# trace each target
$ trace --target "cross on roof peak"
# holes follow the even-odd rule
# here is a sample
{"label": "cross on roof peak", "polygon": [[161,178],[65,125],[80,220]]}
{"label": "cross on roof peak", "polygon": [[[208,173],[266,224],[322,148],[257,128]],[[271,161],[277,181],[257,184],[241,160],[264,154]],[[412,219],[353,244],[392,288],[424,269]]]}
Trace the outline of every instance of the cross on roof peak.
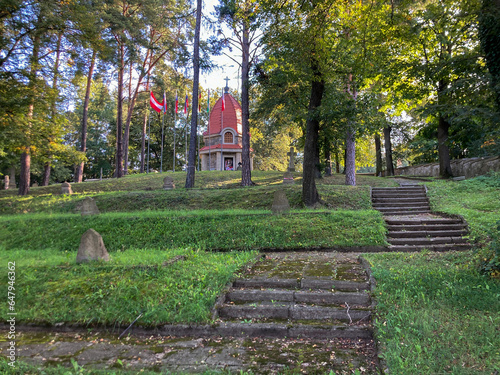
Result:
{"label": "cross on roof peak", "polygon": [[228,81],[230,80],[226,75],[226,78],[224,79],[226,82],[225,93],[228,93],[229,91]]}

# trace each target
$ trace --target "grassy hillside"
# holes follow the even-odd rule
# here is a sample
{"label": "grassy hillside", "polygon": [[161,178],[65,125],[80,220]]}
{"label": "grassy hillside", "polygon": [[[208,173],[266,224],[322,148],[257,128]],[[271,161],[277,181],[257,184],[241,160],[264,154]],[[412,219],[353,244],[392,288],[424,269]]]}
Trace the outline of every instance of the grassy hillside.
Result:
{"label": "grassy hillside", "polygon": [[[282,185],[283,174],[279,172],[253,172],[252,177],[257,186],[244,188],[240,186],[241,172],[233,172],[200,172],[196,174],[195,189],[184,189],[185,173],[181,172],[176,173],[131,175],[121,179],[87,182],[72,185],[73,195],[69,196],[60,194],[60,185],[32,188],[28,196],[18,197],[16,191],[8,190],[0,191],[0,215],[27,213],[70,213],[77,212],[79,203],[87,196],[93,196],[101,212],[122,212],[144,210],[219,210],[234,209],[259,210],[271,208],[274,191],[285,188],[292,208],[304,208],[301,199],[301,178],[299,174],[295,175],[296,185]],[[319,191],[328,208],[335,209],[371,209],[369,186],[391,186],[396,185],[394,181],[367,176],[358,176],[358,187],[344,186],[344,175],[329,176],[317,181]],[[163,178],[167,175],[173,177],[177,189],[169,191],[163,190]]]}

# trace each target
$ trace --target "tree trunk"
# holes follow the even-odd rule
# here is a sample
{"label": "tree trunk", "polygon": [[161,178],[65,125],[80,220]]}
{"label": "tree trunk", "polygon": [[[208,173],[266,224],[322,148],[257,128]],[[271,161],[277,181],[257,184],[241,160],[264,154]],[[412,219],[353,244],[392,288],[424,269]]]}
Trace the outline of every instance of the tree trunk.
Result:
{"label": "tree trunk", "polygon": [[[60,32],[58,36],[56,51],[56,58],[53,71],[53,83],[52,87],[55,92],[57,89],[57,83],[59,74],[60,56],[61,48],[62,32]],[[48,159],[44,166],[44,172],[42,177],[41,186],[47,186],[49,185],[51,169],[51,163],[52,155],[48,154]],[[53,122],[56,115],[56,108],[57,96],[55,96],[51,106],[51,118]],[[50,153],[50,143],[53,139],[49,139],[49,144],[48,149]]]}
{"label": "tree trunk", "polygon": [[306,136],[304,150],[303,175],[302,198],[305,205],[311,207],[321,200],[316,188],[315,180],[317,151],[319,134],[319,123],[318,116],[316,112],[321,105],[325,84],[318,66],[318,62],[313,57],[311,62],[313,74],[313,79],[311,83],[311,92],[308,110],[308,117],[306,123]]}
{"label": "tree trunk", "polygon": [[30,167],[31,161],[30,148],[26,147],[24,152],[21,155],[21,164],[19,184],[18,195],[28,195],[30,188]]}
{"label": "tree trunk", "polygon": [[[91,61],[87,78],[86,90],[83,108],[82,120],[81,131],[81,140],[80,151],[85,153],[86,151],[87,134],[88,120],[88,112],[93,72],[94,70],[97,53],[97,49],[94,49],[92,55]],[[81,162],[77,167],[75,175],[75,182],[79,183],[83,181],[84,162]]]}
{"label": "tree trunk", "polygon": [[[315,166],[315,178],[317,179],[322,179],[321,168],[320,153],[319,138],[318,141],[318,146],[316,147]],[[318,133],[319,135],[319,130]]]}
{"label": "tree trunk", "polygon": [[339,151],[338,147],[335,147],[334,153],[335,151],[335,157],[336,173],[339,174],[340,174],[340,162]]}
{"label": "tree trunk", "polygon": [[46,162],[44,166],[44,170],[41,183],[41,186],[47,186],[49,185],[51,170],[51,164],[50,160]]}
{"label": "tree trunk", "polygon": [[120,46],[119,65],[118,69],[117,106],[117,110],[116,149],[115,172],[115,177],[118,178],[123,177],[123,133],[122,114],[123,96],[124,66],[125,52],[125,48],[122,42]]}
{"label": "tree trunk", "polygon": [[[20,173],[18,195],[26,195],[29,193],[30,185],[31,147],[31,143],[32,121],[34,113],[35,95],[35,88],[39,63],[38,60],[41,41],[41,36],[38,31],[37,31],[33,40],[33,51],[30,62],[29,83],[31,97],[29,98],[30,102],[27,116],[28,126],[26,130],[26,144],[23,148],[23,152],[20,159]],[[43,15],[41,13],[38,17],[37,24],[42,22]]]}
{"label": "tree trunk", "polygon": [[356,168],[355,163],[355,131],[352,124],[350,124],[348,129],[346,133],[346,149],[345,172],[345,184],[351,186],[356,186],[356,179],[355,172]]}
{"label": "tree trunk", "polygon": [[[449,148],[448,145],[448,141],[450,124],[440,112],[438,122],[438,132],[437,136],[438,140],[438,151],[440,170],[440,176],[443,178],[448,178],[453,176],[451,168]],[[447,102],[444,92],[449,84],[444,80],[440,80],[438,84],[438,102],[441,107],[446,106]]]}
{"label": "tree trunk", "polygon": [[491,75],[491,84],[495,95],[497,111],[500,111],[500,55],[499,51],[500,45],[500,0],[482,0],[482,7],[479,18],[479,37],[485,56],[486,64]]}
{"label": "tree trunk", "polygon": [[384,141],[386,157],[386,176],[394,176],[394,169],[392,156],[392,152],[391,133],[392,127],[388,125],[384,129]]}
{"label": "tree trunk", "polygon": [[345,147],[343,151],[344,151],[343,155],[344,167],[342,173],[343,174],[345,175],[346,173],[347,157],[347,147]]}
{"label": "tree trunk", "polygon": [[381,143],[381,141],[379,133],[375,133],[375,138],[376,158],[376,174],[375,174],[377,177],[382,175],[383,168],[382,163]]}
{"label": "tree trunk", "polygon": [[147,126],[148,116],[148,112],[146,111],[144,115],[143,126],[142,125],[141,145],[141,157],[140,155],[141,160],[140,169],[140,173],[145,173],[145,154],[146,140]]}
{"label": "tree trunk", "polygon": [[17,188],[16,183],[16,170],[15,166],[11,166],[9,169],[9,176],[10,174],[9,183],[9,189],[15,189]]}
{"label": "tree trunk", "polygon": [[241,101],[242,107],[242,175],[241,186],[249,186],[253,185],[251,178],[250,142],[249,115],[249,73],[250,45],[249,38],[248,19],[243,20],[242,45],[242,91],[241,93],[242,97]]}
{"label": "tree trunk", "polygon": [[329,142],[325,142],[324,150],[325,156],[325,166],[326,164],[325,171],[325,176],[331,176],[332,172],[331,152],[331,148]]}
{"label": "tree trunk", "polygon": [[440,176],[443,178],[449,178],[453,176],[452,170],[451,169],[450,156],[448,144],[448,140],[450,124],[441,116],[439,117],[438,134],[438,148],[440,171]]}
{"label": "tree trunk", "polygon": [[[144,119],[142,128],[141,143],[141,160],[140,173],[145,173],[145,164],[146,150],[145,152],[146,146],[146,140],[147,126],[149,109],[149,98],[147,98],[146,103],[146,108],[148,108],[145,112],[144,117]],[[146,82],[146,91],[149,92],[149,84],[150,78],[149,74],[148,74]]]}
{"label": "tree trunk", "polygon": [[[356,173],[355,156],[355,141],[356,131],[354,122],[351,118],[348,123],[348,128],[346,132],[346,149],[345,172],[346,177],[345,184],[351,186],[356,186],[356,178],[355,171]],[[347,91],[350,94],[354,101],[354,105],[356,105],[357,97],[358,94],[352,74],[348,76]]]}
{"label": "tree trunk", "polygon": [[191,128],[187,172],[185,188],[193,188],[195,181],[196,157],[197,136],[198,114],[199,90],[199,52],[200,32],[201,24],[202,4],[202,0],[197,0],[196,24],[195,29],[195,33],[193,57],[193,90],[192,107]]}

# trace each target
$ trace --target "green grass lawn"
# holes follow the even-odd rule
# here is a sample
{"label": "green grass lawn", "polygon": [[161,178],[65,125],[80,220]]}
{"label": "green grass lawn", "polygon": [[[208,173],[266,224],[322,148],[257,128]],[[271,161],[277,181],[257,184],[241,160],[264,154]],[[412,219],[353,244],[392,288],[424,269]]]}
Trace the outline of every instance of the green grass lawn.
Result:
{"label": "green grass lawn", "polygon": [[[305,210],[301,203],[300,175],[296,174],[297,185],[284,187],[293,209],[290,215],[272,216],[270,210],[274,191],[282,186],[282,172],[253,172],[252,177],[257,186],[246,188],[239,187],[239,172],[219,173],[197,173],[197,188],[189,191],[183,188],[185,173],[177,172],[173,174],[177,190],[162,191],[162,179],[166,174],[134,175],[121,179],[73,184],[74,196],[60,196],[58,186],[33,189],[29,197],[16,197],[13,192],[0,192],[0,263],[5,270],[8,261],[16,261],[17,305],[19,322],[54,323],[63,322],[127,324],[144,312],[139,324],[150,326],[161,323],[210,322],[210,309],[221,290],[240,268],[255,258],[256,250],[272,248],[283,249],[305,249],[326,247],[373,246],[385,245],[385,229],[381,214],[371,209],[369,186],[396,186],[393,179],[358,176],[358,187],[343,186],[344,176],[336,175],[316,181],[326,206],[319,210]],[[459,253],[367,254],[377,281],[377,301],[376,338],[380,343],[381,352],[392,374],[491,374],[499,371],[500,281],[480,274],[477,266],[485,259],[494,255],[495,222],[500,219],[500,176],[494,175],[458,182],[437,180],[426,182],[432,209],[449,214],[460,214],[468,221],[475,250]],[[98,263],[80,266],[74,264],[80,237],[90,227],[102,234],[112,260],[107,264]],[[75,211],[84,196],[93,196],[102,212],[99,216],[81,218]],[[7,272],[0,276],[0,293],[6,294]],[[164,262],[183,254],[186,259],[164,267]],[[7,304],[0,308],[1,319],[5,320]],[[225,250],[220,254],[209,250]]]}
{"label": "green grass lawn", "polygon": [[297,249],[365,246],[386,246],[384,225],[381,214],[373,210],[353,211],[343,211],[319,212],[299,211],[286,215],[273,215],[269,212],[256,212],[252,214],[242,211],[139,212],[101,214],[97,216],[84,217],[74,214],[48,215],[43,214],[0,217],[0,244],[7,249],[35,249],[39,251],[50,249],[76,252],[81,237],[85,231],[92,228],[101,234],[108,251],[126,250],[132,248],[155,249],[171,249],[179,247],[188,247],[192,249],[228,251],[236,250],[285,249]]}
{"label": "green grass lawn", "polygon": [[[93,197],[102,212],[125,212],[141,210],[221,210],[234,209],[257,210],[270,210],[273,200],[274,192],[279,189],[285,189],[292,208],[299,209],[304,208],[301,199],[301,177],[296,173],[296,184],[291,186],[282,184],[283,173],[274,172],[252,172],[252,178],[256,186],[240,187],[240,172],[200,172],[196,174],[196,188],[187,190],[184,186],[185,172],[167,173],[174,178],[176,189],[168,191],[162,189],[162,180],[166,174],[132,175],[118,180],[114,179],[76,184],[72,185],[74,195],[60,195],[60,185],[32,188],[28,196],[18,197],[16,191],[6,190],[0,191],[0,215],[35,213],[73,213],[78,211],[78,206],[87,195]],[[345,186],[343,175],[334,175],[317,181],[318,190],[328,209],[371,209],[369,186],[394,186],[395,181],[368,176],[358,176],[357,187]]]}
{"label": "green grass lawn", "polygon": [[490,242],[492,237],[500,238],[496,224],[500,217],[500,175],[491,175],[458,182],[441,180],[426,183],[431,204],[434,210],[454,215],[461,215],[469,222],[470,236],[476,246],[472,251],[443,253],[422,252],[417,254],[364,254],[371,264],[377,284],[375,295],[377,301],[376,338],[380,343],[381,354],[392,374],[496,374],[500,369],[500,279],[482,275],[479,271],[479,265],[495,255],[494,242]]}
{"label": "green grass lawn", "polygon": [[376,296],[377,303],[376,338],[380,343],[381,355],[386,361],[391,374],[493,374],[500,370],[500,282],[482,275],[469,263],[474,254],[470,252],[453,252],[441,254],[426,252],[415,254],[364,254],[372,265],[374,276],[377,281]]}
{"label": "green grass lawn", "polygon": [[[255,258],[257,252],[241,252],[213,253],[179,248],[175,250],[155,249],[131,249],[112,253],[110,263],[98,262],[80,265],[75,264],[74,253],[51,250],[38,251],[32,250],[0,251],[0,263],[5,270],[9,262],[15,261],[16,321],[24,323],[51,324],[67,322],[75,322],[86,325],[91,324],[122,325],[129,324],[143,311],[139,325],[152,326],[168,323],[206,323],[210,321],[210,310],[224,287],[234,278],[236,272]],[[7,271],[0,276],[0,293],[6,296],[8,284]],[[0,315],[6,318],[9,305],[5,303],[0,305]],[[186,258],[169,265],[168,260],[180,255]]]}

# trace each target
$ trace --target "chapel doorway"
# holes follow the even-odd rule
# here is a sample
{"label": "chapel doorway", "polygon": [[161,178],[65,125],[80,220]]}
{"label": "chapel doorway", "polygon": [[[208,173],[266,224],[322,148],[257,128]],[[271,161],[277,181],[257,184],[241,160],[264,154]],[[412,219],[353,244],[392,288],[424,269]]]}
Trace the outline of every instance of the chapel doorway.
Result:
{"label": "chapel doorway", "polygon": [[235,170],[234,169],[234,158],[232,157],[224,157],[224,170],[229,171]]}

